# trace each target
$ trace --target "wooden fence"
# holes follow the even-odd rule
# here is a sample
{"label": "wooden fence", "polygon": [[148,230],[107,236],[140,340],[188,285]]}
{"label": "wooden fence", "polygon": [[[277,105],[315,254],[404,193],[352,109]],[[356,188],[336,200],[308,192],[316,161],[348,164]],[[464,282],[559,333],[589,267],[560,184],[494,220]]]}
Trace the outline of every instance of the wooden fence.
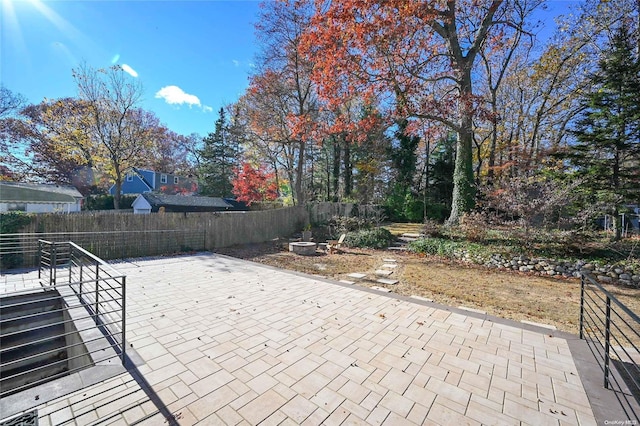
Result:
{"label": "wooden fence", "polygon": [[103,259],[118,259],[160,255],[182,252],[212,250],[233,245],[264,242],[280,237],[287,237],[301,230],[309,223],[317,224],[325,222],[333,216],[367,215],[375,211],[369,206],[335,203],[314,203],[306,206],[243,212],[176,213],[134,214],[129,211],[120,213],[86,212],[79,214],[34,214],[30,223],[16,233],[0,235],[0,266],[3,270],[19,267],[31,267],[37,264],[37,243],[39,239],[55,242],[72,241]]}

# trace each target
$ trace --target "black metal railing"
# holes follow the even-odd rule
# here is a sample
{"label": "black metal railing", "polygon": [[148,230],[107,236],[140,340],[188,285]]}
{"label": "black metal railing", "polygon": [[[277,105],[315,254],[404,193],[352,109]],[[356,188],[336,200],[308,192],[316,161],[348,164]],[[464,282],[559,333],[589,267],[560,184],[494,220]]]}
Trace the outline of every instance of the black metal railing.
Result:
{"label": "black metal railing", "polygon": [[581,279],[580,324],[580,338],[586,340],[590,349],[603,371],[603,383],[605,388],[613,390],[629,418],[640,420],[640,412],[637,407],[640,402],[640,317],[623,304],[591,276],[583,273]]}
{"label": "black metal railing", "polygon": [[108,363],[117,358],[124,365],[126,357],[126,277],[101,259],[72,242],[54,242],[39,240],[38,245],[39,265],[38,269],[39,289],[33,288],[2,294],[2,327],[0,334],[3,343],[0,353],[0,369],[2,373],[2,388],[0,395],[11,393],[99,364]]}

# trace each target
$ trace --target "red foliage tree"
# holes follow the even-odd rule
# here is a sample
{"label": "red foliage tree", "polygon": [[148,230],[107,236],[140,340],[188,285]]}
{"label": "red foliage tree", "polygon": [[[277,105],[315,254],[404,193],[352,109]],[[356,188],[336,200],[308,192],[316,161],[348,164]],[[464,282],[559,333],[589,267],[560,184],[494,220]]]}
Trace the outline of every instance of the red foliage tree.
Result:
{"label": "red foliage tree", "polygon": [[355,0],[329,1],[315,0],[316,12],[309,29],[302,37],[302,45],[308,58],[314,58],[313,79],[330,108],[357,94],[366,99],[376,99],[378,105],[387,105],[390,115],[438,122],[457,132],[452,213],[448,223],[455,224],[463,212],[474,206],[475,185],[472,166],[473,122],[477,116],[480,100],[474,92],[474,68],[480,53],[504,49],[505,41],[511,33],[523,30],[524,20],[542,0],[441,0],[437,1],[377,0],[373,1]]}
{"label": "red foliage tree", "polygon": [[276,199],[278,195],[277,190],[277,186],[274,177],[274,173],[268,172],[265,166],[253,167],[251,164],[244,162],[240,169],[236,170],[236,177],[232,180],[233,188],[232,192],[236,196],[238,201],[244,202],[249,205],[254,202],[268,201],[272,201]]}

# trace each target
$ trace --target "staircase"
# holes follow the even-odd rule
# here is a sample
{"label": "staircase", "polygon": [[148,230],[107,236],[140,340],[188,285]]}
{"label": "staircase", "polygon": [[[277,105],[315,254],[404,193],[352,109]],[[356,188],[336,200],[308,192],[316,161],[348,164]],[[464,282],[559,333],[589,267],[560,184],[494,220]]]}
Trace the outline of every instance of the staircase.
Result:
{"label": "staircase", "polygon": [[64,374],[68,369],[67,360],[67,348],[65,332],[65,322],[62,296],[56,291],[43,291],[33,293],[4,297],[0,301],[0,339],[2,343],[0,351],[0,387],[2,396],[8,394],[17,389],[51,376]]}
{"label": "staircase", "polygon": [[407,249],[406,247],[410,242],[415,241],[420,238],[424,238],[424,234],[412,233],[404,233],[397,237],[392,246],[388,247],[388,250],[401,251],[406,251]]}

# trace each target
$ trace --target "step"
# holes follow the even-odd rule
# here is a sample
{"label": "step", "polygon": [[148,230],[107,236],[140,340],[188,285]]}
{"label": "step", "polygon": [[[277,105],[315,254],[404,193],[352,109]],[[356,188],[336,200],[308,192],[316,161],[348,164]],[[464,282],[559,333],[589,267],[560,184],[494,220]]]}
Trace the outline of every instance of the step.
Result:
{"label": "step", "polygon": [[2,346],[0,349],[0,355],[4,364],[5,360],[5,353],[17,346],[29,343],[37,340],[52,339],[62,335],[65,333],[65,324],[52,324],[52,325],[34,330],[21,332],[9,335],[4,334],[0,336],[2,340]]}
{"label": "step", "polygon": [[422,238],[426,235],[419,233],[404,233],[400,236],[405,237],[418,239],[419,238]]}
{"label": "step", "polygon": [[61,309],[62,305],[62,301],[61,297],[57,291],[46,291],[21,295],[5,297],[0,298],[0,317],[3,323],[14,318],[52,310]]}
{"label": "step", "polygon": [[386,248],[389,250],[396,251],[407,251],[407,248],[405,247],[392,247],[394,246]]}
{"label": "step", "polygon": [[52,376],[64,373],[69,370],[66,362],[62,362],[52,365],[45,365],[52,361],[47,361],[40,364],[33,364],[26,370],[38,368],[38,370],[27,374],[21,374],[15,377],[10,377],[10,376],[24,372],[24,371],[18,370],[8,371],[7,374],[3,373],[3,377],[0,381],[0,389],[3,396],[12,392],[11,390]]}
{"label": "step", "polygon": [[64,314],[60,309],[59,311],[45,312],[39,315],[26,318],[15,318],[7,320],[3,318],[0,322],[0,336],[2,336],[3,344],[3,348],[6,344],[6,339],[11,334],[23,332],[26,330],[40,327],[57,323],[64,321]]}
{"label": "step", "polygon": [[67,352],[65,346],[65,338],[57,338],[38,344],[31,345],[15,350],[10,350],[5,354],[2,355],[2,363],[0,371],[2,377],[7,377],[13,374],[12,371],[26,371],[33,369],[37,366],[56,362],[67,358]]}

